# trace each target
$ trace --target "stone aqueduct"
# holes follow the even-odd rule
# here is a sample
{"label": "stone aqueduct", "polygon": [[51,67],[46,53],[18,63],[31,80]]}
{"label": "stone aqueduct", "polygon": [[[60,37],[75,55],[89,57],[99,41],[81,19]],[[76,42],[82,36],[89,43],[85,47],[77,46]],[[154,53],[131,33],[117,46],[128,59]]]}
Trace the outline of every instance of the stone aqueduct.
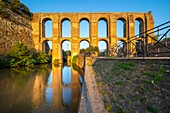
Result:
{"label": "stone aqueduct", "polygon": [[[144,13],[132,13],[128,12],[124,13],[120,13],[116,12],[117,13],[34,13],[33,15],[33,19],[31,23],[33,31],[32,32],[32,36],[34,41],[35,47],[37,50],[42,51],[43,49],[43,45],[45,41],[51,41],[52,43],[52,57],[53,61],[56,59],[61,60],[62,58],[62,54],[61,45],[63,41],[67,40],[71,42],[71,55],[73,56],[79,54],[79,46],[80,42],[84,40],[88,41],[90,45],[94,46],[98,46],[98,42],[102,40],[107,42],[109,48],[113,45],[117,44],[117,41],[121,40],[126,42],[128,38],[134,36],[135,34],[135,20],[139,21],[139,31],[141,32],[145,31],[154,27],[154,21],[151,13],[150,12]],[[83,20],[87,20],[89,23],[89,38],[80,38],[80,22]],[[65,20],[69,20],[71,24],[71,37],[62,37],[62,22]],[[98,24],[99,20],[104,20],[107,24],[107,37],[98,37]],[[116,34],[116,28],[117,20],[121,20],[124,24],[123,29],[124,27],[124,33],[123,37],[118,37]],[[52,36],[51,38],[47,37],[45,37],[45,23],[48,19],[52,21]],[[148,42],[151,43],[152,39],[148,39]]]}

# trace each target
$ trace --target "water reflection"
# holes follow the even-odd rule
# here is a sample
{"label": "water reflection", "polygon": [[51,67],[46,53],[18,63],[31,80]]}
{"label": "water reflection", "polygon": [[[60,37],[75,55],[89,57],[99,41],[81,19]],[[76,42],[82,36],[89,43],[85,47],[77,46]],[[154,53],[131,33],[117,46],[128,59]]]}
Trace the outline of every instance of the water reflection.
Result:
{"label": "water reflection", "polygon": [[64,66],[62,70],[62,79],[63,85],[70,85],[71,83],[71,67],[67,66]]}
{"label": "water reflection", "polygon": [[66,113],[64,112],[72,113],[76,113],[79,102],[80,93],[81,87],[81,80],[82,75],[79,74],[81,71],[74,70],[71,66],[54,66],[45,65],[41,66],[38,66],[34,68],[30,69],[31,68],[5,69],[1,69],[0,72],[0,113],[8,113],[12,112],[21,113],[31,112],[34,113],[39,112],[44,113],[48,112],[59,113]]}
{"label": "water reflection", "polygon": [[62,90],[62,94],[63,104],[66,106],[70,106],[72,101],[72,91],[70,87],[63,87]]}

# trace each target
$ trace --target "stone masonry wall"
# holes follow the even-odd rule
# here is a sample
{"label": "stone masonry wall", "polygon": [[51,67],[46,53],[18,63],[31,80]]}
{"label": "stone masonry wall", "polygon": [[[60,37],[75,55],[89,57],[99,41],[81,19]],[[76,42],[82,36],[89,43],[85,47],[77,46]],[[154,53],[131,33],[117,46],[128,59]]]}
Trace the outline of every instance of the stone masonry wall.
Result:
{"label": "stone masonry wall", "polygon": [[32,37],[32,33],[31,35],[32,31],[31,24],[30,25],[31,20],[24,18],[8,9],[6,10],[9,14],[10,12],[10,17],[8,18],[2,18],[1,13],[0,16],[0,55],[4,55],[8,53],[10,50],[12,46],[13,45],[18,42],[20,41],[25,43],[30,49],[34,49],[34,43]]}

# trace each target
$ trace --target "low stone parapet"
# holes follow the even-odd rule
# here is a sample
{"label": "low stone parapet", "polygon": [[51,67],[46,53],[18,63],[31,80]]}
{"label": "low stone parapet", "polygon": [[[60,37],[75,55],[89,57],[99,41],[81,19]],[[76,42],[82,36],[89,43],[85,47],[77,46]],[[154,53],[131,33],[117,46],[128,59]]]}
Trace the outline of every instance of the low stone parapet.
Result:
{"label": "low stone parapet", "polygon": [[95,79],[95,72],[93,70],[92,66],[87,66],[86,64],[85,68],[84,83],[83,81],[82,92],[80,102],[79,113],[109,113],[105,110],[104,105],[104,104],[102,100],[101,95],[98,91],[97,85]]}

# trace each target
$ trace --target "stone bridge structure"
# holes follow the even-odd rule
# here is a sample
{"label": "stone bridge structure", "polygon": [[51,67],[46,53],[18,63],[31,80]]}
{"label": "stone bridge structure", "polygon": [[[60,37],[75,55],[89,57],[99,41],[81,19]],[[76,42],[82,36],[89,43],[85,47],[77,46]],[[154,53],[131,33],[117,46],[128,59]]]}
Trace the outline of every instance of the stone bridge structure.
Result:
{"label": "stone bridge structure", "polygon": [[[33,15],[33,19],[31,23],[33,31],[32,30],[32,35],[36,49],[40,51],[43,51],[44,45],[48,45],[43,42],[50,41],[52,42],[52,55],[53,63],[55,59],[61,61],[62,57],[62,43],[67,40],[71,42],[71,56],[73,56],[79,54],[79,48],[80,42],[85,40],[88,41],[91,46],[98,46],[98,42],[102,40],[106,42],[109,49],[112,45],[116,45],[118,41],[122,41],[127,42],[129,37],[131,37],[135,35],[135,20],[136,20],[140,23],[139,26],[139,31],[140,33],[145,31],[154,27],[154,21],[151,12],[142,13],[130,12],[123,12],[121,13],[117,12],[113,13],[109,12],[111,13],[34,13]],[[80,36],[80,22],[83,20],[87,20],[89,23],[89,37],[84,38]],[[62,24],[64,20],[69,20],[71,24],[71,37],[62,37]],[[104,20],[107,24],[107,37],[98,37],[98,23],[100,20]],[[52,22],[52,37],[45,37],[45,22],[49,20],[53,21]],[[123,37],[118,37],[116,31],[117,21],[120,20],[123,22]],[[153,41],[150,39],[148,39],[148,42],[150,43]],[[132,46],[131,44],[129,49],[133,49],[133,44]]]}

